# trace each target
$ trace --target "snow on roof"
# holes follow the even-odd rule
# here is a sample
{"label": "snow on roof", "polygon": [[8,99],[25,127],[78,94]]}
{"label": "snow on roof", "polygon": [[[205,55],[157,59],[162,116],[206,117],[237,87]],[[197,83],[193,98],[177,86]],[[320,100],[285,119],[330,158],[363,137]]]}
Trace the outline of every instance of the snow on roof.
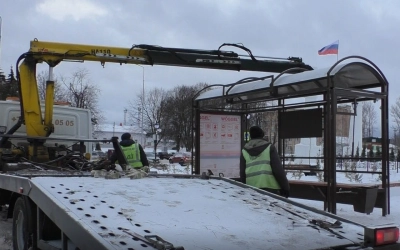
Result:
{"label": "snow on roof", "polygon": [[363,62],[351,62],[349,63],[343,63],[338,65],[331,70],[331,67],[306,71],[295,74],[285,74],[278,77],[272,82],[272,78],[267,78],[263,80],[253,81],[245,83],[231,84],[224,86],[209,86],[215,88],[199,95],[196,99],[197,101],[212,98],[216,98],[225,96],[228,97],[232,95],[239,95],[242,100],[262,97],[267,97],[270,95],[271,83],[276,89],[278,95],[282,94],[283,95],[306,90],[317,90],[326,87],[328,83],[327,78],[328,71],[333,79],[333,83],[335,87],[346,88],[369,88],[377,86],[380,82],[379,74],[377,70],[373,68],[369,65]]}
{"label": "snow on roof", "polygon": [[[213,86],[213,87],[204,92],[198,96],[195,100],[202,99],[214,98],[222,96],[226,94],[226,87],[225,90],[223,86]],[[201,95],[201,99],[200,97]]]}

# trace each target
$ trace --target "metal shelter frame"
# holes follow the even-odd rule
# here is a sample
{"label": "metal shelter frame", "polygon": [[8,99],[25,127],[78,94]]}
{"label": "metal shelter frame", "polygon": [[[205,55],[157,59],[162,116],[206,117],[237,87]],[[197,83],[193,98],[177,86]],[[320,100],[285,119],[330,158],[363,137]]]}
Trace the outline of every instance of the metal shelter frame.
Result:
{"label": "metal shelter frame", "polygon": [[[381,187],[383,191],[384,201],[382,208],[382,215],[384,216],[390,213],[389,147],[388,134],[388,93],[389,87],[387,79],[379,68],[372,61],[360,56],[349,56],[338,61],[329,68],[310,70],[295,68],[289,69],[277,75],[254,78],[246,78],[234,83],[225,85],[219,84],[208,86],[198,92],[193,98],[193,110],[192,114],[193,126],[193,135],[195,162],[194,167],[195,173],[199,175],[201,162],[200,155],[200,114],[207,113],[232,114],[242,114],[241,149],[244,145],[244,132],[247,128],[246,118],[247,114],[269,111],[285,112],[289,109],[316,107],[323,109],[323,138],[324,180],[327,184],[327,190],[325,203],[327,211],[336,214],[337,195],[336,168],[336,126],[337,104],[350,103],[356,104],[361,101],[381,101],[381,107],[382,167],[382,178]],[[317,100],[299,103],[289,103],[295,98],[317,96]],[[255,109],[248,104],[261,104],[268,101],[277,101],[277,105],[269,106],[258,105]],[[278,149],[281,156],[282,154],[284,140],[280,138],[278,133]]]}

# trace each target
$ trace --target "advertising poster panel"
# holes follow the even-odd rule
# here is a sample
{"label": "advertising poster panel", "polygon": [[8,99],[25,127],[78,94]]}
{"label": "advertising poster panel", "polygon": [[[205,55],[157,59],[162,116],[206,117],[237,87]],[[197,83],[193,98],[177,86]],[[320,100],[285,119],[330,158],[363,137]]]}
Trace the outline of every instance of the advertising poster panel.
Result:
{"label": "advertising poster panel", "polygon": [[240,169],[239,171],[241,148],[241,117],[238,115],[227,115],[202,113],[200,116],[200,173],[208,171],[206,170],[211,170],[216,177],[221,173],[226,177],[231,178],[236,178],[240,177]]}

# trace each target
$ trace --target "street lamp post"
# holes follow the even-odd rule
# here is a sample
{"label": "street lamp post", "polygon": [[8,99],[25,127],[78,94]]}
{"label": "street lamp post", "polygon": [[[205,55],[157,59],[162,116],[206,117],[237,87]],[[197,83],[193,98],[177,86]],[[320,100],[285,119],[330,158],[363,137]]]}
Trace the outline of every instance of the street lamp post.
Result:
{"label": "street lamp post", "polygon": [[156,161],[157,151],[157,140],[158,142],[157,134],[159,129],[159,125],[157,122],[154,126],[155,130],[155,135],[154,146],[155,156],[154,161]]}
{"label": "street lamp post", "polygon": [[145,143],[143,144],[142,142],[142,146],[146,147],[146,142],[147,144],[146,138],[147,132],[143,130],[142,133],[142,139],[141,140]]}
{"label": "street lamp post", "polygon": [[[141,67],[142,69],[142,91],[141,106],[141,129],[143,132],[144,128],[144,114],[143,116],[144,111],[144,107],[145,91],[145,74],[144,67],[138,64],[134,64],[137,66]],[[142,140],[142,146],[143,144],[143,138]]]}
{"label": "street lamp post", "polygon": [[395,158],[395,164],[397,171],[398,174],[398,167],[399,161],[398,163],[399,159],[399,153],[397,145],[397,130],[395,127],[394,132],[394,150],[396,155]]}

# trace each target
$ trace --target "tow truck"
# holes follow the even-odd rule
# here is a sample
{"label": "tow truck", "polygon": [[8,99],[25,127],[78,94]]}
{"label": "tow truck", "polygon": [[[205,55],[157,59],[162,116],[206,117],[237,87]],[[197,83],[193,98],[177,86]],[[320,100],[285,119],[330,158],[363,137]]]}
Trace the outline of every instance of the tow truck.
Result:
{"label": "tow truck", "polygon": [[[136,45],[130,48],[45,42],[36,39],[31,42],[29,51],[21,55],[17,62],[17,75],[19,84],[21,112],[18,122],[0,137],[0,205],[8,205],[8,217],[13,219],[13,245],[15,250],[36,249],[77,249],[81,250],[104,249],[307,249],[400,249],[398,227],[394,225],[369,227],[261,190],[222,176],[213,176],[208,173],[181,175],[152,173],[133,176],[115,137],[111,139],[122,170],[116,173],[105,161],[89,162],[82,147],[77,151],[62,148],[46,146],[45,141],[56,139],[48,136],[54,132],[53,117],[54,93],[53,68],[63,61],[96,61],[102,63],[158,65],[240,71],[270,72],[279,73],[289,69],[313,69],[299,58],[263,58],[255,56],[245,46],[234,44],[223,44],[216,50],[206,50],[173,48],[145,45]],[[49,78],[47,82],[43,119],[35,73],[37,64],[43,62],[49,65]],[[249,57],[239,56],[236,52],[220,50],[225,46],[232,46],[245,50]],[[26,128],[26,136],[12,135],[23,123]],[[10,138],[25,139],[29,144],[15,145],[9,142]],[[82,145],[91,139],[72,139],[66,139]],[[93,175],[93,171],[99,172],[105,175]]]}

